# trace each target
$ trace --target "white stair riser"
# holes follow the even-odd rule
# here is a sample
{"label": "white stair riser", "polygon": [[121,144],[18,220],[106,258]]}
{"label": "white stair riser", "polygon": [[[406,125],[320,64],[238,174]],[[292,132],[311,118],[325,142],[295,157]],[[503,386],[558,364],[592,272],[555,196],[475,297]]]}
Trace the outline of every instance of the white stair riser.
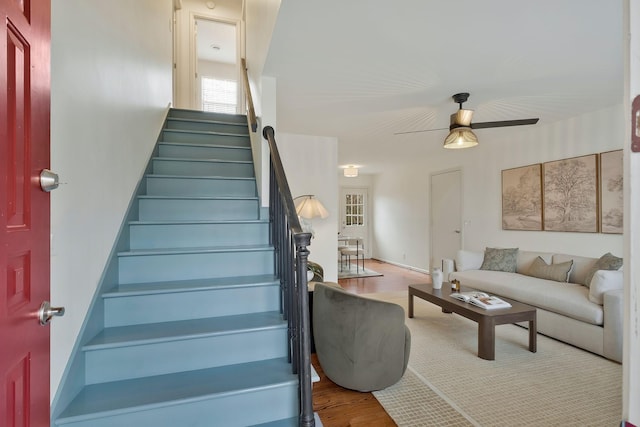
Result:
{"label": "white stair riser", "polygon": [[135,295],[124,297],[105,298],[105,327],[112,327],[152,323],[237,315],[259,312],[277,311],[280,309],[279,288],[278,284],[268,286],[246,287],[239,287],[178,293],[165,293],[146,295]]}
{"label": "white stair riser", "polygon": [[152,161],[152,166],[154,174],[163,175],[198,176],[237,177],[253,178],[254,174],[253,163],[250,162],[244,163],[217,161],[179,160],[157,158]]}
{"label": "white stair riser", "polygon": [[119,283],[123,284],[136,283],[146,283],[163,281],[229,277],[268,274],[273,271],[274,261],[273,251],[258,251],[254,252],[223,252],[157,255],[133,256],[119,256]]}
{"label": "white stair riser", "polygon": [[284,327],[264,330],[212,336],[202,338],[160,342],[146,345],[137,345],[89,351],[85,351],[86,383],[91,384],[179,372],[283,357],[287,357],[287,331],[285,323]]}
{"label": "white stair riser", "polygon": [[163,157],[193,159],[212,159],[236,161],[252,161],[252,154],[250,149],[246,148],[215,147],[215,146],[210,147],[199,145],[176,144],[161,143],[159,146],[159,156]]}
{"label": "white stair riser", "polygon": [[242,124],[230,124],[218,122],[202,121],[201,122],[174,118],[167,120],[167,128],[170,129],[189,130],[202,131],[228,133],[248,135],[248,128],[246,123]]}
{"label": "white stair riser", "polygon": [[248,136],[239,136],[228,134],[204,133],[196,133],[174,130],[163,130],[161,142],[174,142],[193,143],[219,145],[246,147],[250,147],[250,140]]}
{"label": "white stair riser", "polygon": [[250,390],[245,393],[230,394],[210,399],[205,398],[189,400],[182,403],[160,407],[154,407],[144,410],[92,419],[71,423],[57,424],[72,427],[121,427],[125,426],[184,427],[210,427],[214,426],[235,427],[254,425],[285,418],[298,416],[298,388],[297,384],[286,384],[255,390]]}
{"label": "white stair riser", "polygon": [[246,197],[256,197],[256,184],[254,178],[246,179],[221,179],[186,177],[158,177],[148,176],[146,180],[147,195],[166,196],[210,196],[223,197],[227,196]]}
{"label": "white stair riser", "polygon": [[242,223],[232,224],[224,223],[202,224],[163,224],[159,225],[151,224],[130,225],[130,249],[134,250],[138,249],[167,248],[169,244],[173,248],[203,247],[210,246],[253,245],[265,245],[269,243],[269,223]]}
{"label": "white stair riser", "polygon": [[259,212],[258,201],[254,199],[193,199],[189,200],[177,199],[167,199],[141,198],[139,201],[139,219],[142,221],[165,220],[253,220],[258,219]]}

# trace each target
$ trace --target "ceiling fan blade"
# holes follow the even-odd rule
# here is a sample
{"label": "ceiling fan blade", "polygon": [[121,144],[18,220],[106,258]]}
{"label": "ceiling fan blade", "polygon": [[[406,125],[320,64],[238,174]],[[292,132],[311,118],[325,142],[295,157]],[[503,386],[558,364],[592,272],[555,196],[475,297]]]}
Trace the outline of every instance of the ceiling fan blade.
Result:
{"label": "ceiling fan blade", "polygon": [[499,127],[504,127],[526,125],[531,125],[536,124],[539,120],[539,118],[533,118],[529,119],[512,120],[504,121],[497,121],[489,122],[471,123],[470,127],[473,129],[494,128]]}
{"label": "ceiling fan blade", "polygon": [[449,130],[449,128],[436,128],[432,129],[418,130],[413,131],[397,132],[393,134],[395,135],[399,135],[416,133],[427,132],[445,130]]}

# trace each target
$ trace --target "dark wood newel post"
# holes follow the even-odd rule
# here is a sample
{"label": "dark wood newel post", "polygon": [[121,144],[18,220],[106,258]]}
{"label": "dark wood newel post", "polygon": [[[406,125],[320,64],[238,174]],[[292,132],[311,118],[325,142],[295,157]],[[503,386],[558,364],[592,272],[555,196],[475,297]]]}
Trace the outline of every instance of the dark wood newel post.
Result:
{"label": "dark wood newel post", "polygon": [[298,288],[299,324],[300,361],[299,368],[300,372],[299,379],[300,395],[301,399],[300,406],[300,427],[313,427],[315,423],[313,412],[311,375],[310,344],[310,321],[307,273],[309,251],[306,247],[310,245],[311,237],[311,233],[299,233],[294,236],[296,248],[296,272]]}

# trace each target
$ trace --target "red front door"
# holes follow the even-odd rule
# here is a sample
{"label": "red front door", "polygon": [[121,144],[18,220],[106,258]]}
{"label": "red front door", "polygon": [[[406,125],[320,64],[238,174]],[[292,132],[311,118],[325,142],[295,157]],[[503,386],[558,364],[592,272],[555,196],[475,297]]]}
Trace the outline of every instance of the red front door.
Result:
{"label": "red front door", "polygon": [[0,34],[0,425],[8,427],[49,427],[49,326],[40,326],[37,313],[42,302],[49,299],[49,228],[50,214],[49,195],[39,188],[39,177],[41,170],[49,166],[50,42],[50,0],[0,0],[0,16],[2,23]]}

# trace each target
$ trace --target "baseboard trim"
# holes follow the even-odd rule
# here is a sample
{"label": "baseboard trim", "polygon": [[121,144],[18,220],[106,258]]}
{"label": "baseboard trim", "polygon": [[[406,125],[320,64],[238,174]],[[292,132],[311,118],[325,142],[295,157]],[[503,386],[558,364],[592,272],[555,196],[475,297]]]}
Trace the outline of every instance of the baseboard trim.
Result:
{"label": "baseboard trim", "polygon": [[411,266],[403,264],[388,260],[372,257],[371,260],[379,261],[382,262],[390,264],[413,271],[420,272],[420,273],[429,274],[429,270],[426,270]]}

